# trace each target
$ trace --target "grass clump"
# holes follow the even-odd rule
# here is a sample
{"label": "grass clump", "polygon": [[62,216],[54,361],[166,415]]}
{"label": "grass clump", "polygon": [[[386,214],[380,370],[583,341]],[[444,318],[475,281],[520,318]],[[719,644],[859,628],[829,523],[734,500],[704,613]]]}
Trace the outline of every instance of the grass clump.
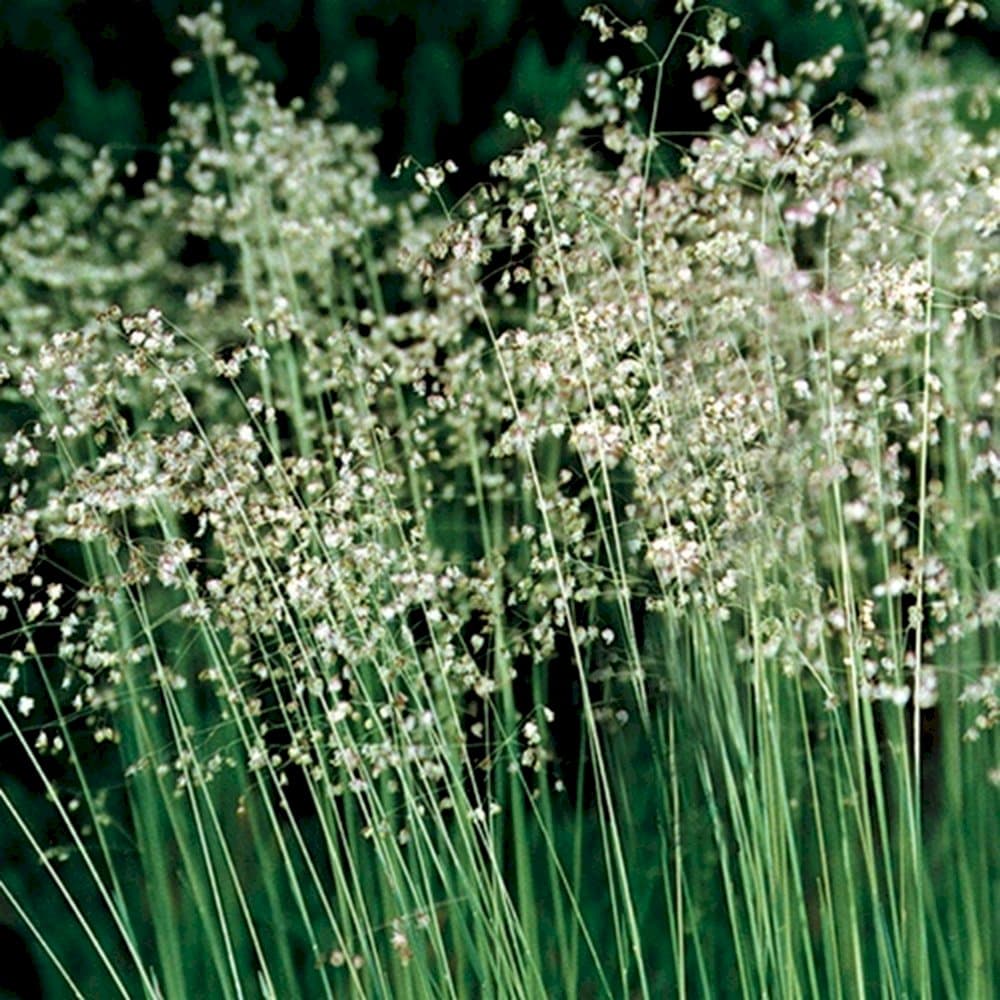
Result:
{"label": "grass clump", "polygon": [[444,196],[451,163],[416,168],[411,194],[383,196],[370,136],[336,120],[336,75],[311,108],[281,106],[212,12],[182,21],[198,52],[176,68],[206,74],[212,101],[175,109],[176,124],[150,176],[68,140],[54,165],[17,146],[6,157],[26,182],[4,202],[0,260],[5,498],[0,527],[5,633],[0,695],[5,754],[21,768],[0,782],[7,827],[0,891],[45,956],[53,995],[186,997],[901,996],[993,997],[997,990],[998,683],[995,429],[998,190],[987,88],[954,84],[941,54],[907,46],[920,16],[885,4],[867,14],[870,110],[849,99],[814,108],[815,88],[835,73],[839,50],[783,74],[769,46],[744,67],[729,54],[727,17],[680,8],[697,94],[718,125],[676,152],[664,131],[665,55],[645,51],[644,29],[588,9],[599,33],[631,42],[649,72],[627,72],[618,56],[594,72],[554,136],[509,113],[520,146],[493,164],[491,180],[451,205]]}

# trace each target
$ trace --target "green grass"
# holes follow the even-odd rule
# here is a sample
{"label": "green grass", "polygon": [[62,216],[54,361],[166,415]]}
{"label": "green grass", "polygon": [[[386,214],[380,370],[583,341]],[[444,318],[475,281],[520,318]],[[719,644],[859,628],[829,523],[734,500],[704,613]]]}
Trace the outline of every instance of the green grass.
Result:
{"label": "green grass", "polygon": [[[9,196],[0,246],[0,309],[9,343],[0,388],[6,443],[0,560],[6,614],[0,694],[3,751],[0,915],[31,936],[51,997],[887,997],[989,998],[997,994],[998,732],[996,482],[996,134],[964,119],[971,84],[950,82],[948,62],[909,50],[886,18],[865,30],[894,39],[887,56],[872,51],[873,108],[808,109],[815,78],[834,73],[836,59],[781,76],[769,53],[725,80],[725,18],[690,43],[719,127],[678,150],[663,132],[664,57],[628,31],[648,78],[608,62],[555,137],[509,115],[525,144],[495,164],[491,182],[451,205],[441,184],[449,167],[423,167],[393,202],[380,196],[371,137],[320,114],[281,107],[208,15],[185,23],[213,85],[210,107],[180,108],[156,178],[129,200],[108,161],[67,143],[63,162],[44,167],[16,148],[10,165],[50,180]],[[213,262],[182,265],[184,240],[207,240]],[[652,80],[648,118],[631,81]]]}

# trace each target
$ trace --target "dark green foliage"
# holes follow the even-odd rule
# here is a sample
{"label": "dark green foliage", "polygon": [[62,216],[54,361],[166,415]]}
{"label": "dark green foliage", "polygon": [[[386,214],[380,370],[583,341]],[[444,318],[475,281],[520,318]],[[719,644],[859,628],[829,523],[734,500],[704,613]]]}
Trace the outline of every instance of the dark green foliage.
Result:
{"label": "dark green foliage", "polygon": [[[449,155],[481,169],[510,142],[498,119],[510,107],[550,124],[578,89],[588,61],[608,53],[576,29],[583,0],[562,0],[537,6],[524,0],[476,0],[462,4],[403,3],[398,0],[256,0],[231,6],[226,15],[234,39],[261,61],[264,76],[277,81],[281,97],[308,96],[334,62],[346,65],[350,83],[342,95],[342,117],[383,131],[379,157],[388,169],[406,152],[425,162]],[[170,75],[170,62],[184,47],[175,25],[178,14],[201,11],[207,4],[194,0],[94,4],[71,0],[6,0],[0,7],[0,86],[5,96],[0,113],[0,142],[29,134],[47,145],[58,132],[70,132],[98,145],[109,144],[128,152],[158,142],[167,126],[169,98],[193,96]],[[850,54],[832,89],[852,89],[862,68],[859,38],[844,18],[837,22],[811,13],[809,0],[730,0],[722,5],[744,21],[742,59],[751,56],[762,37],[774,38],[780,62],[789,65],[841,43]],[[677,23],[672,1],[652,4],[632,0],[614,7],[624,19],[645,18],[652,48],[662,52]],[[994,3],[992,16],[965,45],[970,65],[982,59],[1000,24]],[[670,130],[692,128],[696,120],[686,98],[664,109]],[[687,70],[682,61],[670,69],[680,79]],[[0,188],[10,185],[0,172]]]}

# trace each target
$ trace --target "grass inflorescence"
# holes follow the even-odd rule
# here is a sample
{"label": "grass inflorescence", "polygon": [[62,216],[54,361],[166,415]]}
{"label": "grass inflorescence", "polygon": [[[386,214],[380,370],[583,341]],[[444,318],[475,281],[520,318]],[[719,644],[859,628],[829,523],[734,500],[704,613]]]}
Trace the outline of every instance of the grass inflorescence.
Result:
{"label": "grass inflorescence", "polygon": [[23,181],[0,208],[0,419],[4,428],[0,554],[4,631],[0,687],[2,846],[2,911],[32,935],[53,996],[274,997],[995,997],[1000,988],[996,845],[1000,831],[996,392],[999,190],[989,82],[955,83],[940,38],[916,50],[924,16],[898,4],[862,3],[871,108],[847,98],[815,107],[816,88],[835,74],[841,49],[782,73],[770,45],[743,67],[728,49],[731,19],[681,3],[678,35],[716,126],[682,146],[663,133],[666,55],[646,49],[645,30],[592,7],[584,17],[601,35],[634,45],[639,72],[609,58],[551,136],[511,111],[516,148],[493,164],[489,181],[451,202],[452,164],[410,165],[388,199],[368,134],[336,119],[336,73],[312,105],[283,106],[227,36],[217,10],[181,21],[196,50],[175,69],[206,74],[211,100],[175,108],[175,124],[150,177],[70,139],[52,163],[19,144],[4,155]]}

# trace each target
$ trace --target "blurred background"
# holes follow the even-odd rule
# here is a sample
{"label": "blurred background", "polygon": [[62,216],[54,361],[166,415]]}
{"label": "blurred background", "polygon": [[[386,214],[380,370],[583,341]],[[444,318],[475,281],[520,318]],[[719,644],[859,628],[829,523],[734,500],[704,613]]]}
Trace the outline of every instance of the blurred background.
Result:
{"label": "blurred background", "polygon": [[[345,64],[349,76],[340,96],[343,117],[380,131],[379,157],[389,171],[405,152],[424,162],[450,157],[476,174],[512,140],[500,120],[508,107],[550,123],[579,90],[588,64],[609,57],[614,47],[599,44],[592,30],[579,22],[587,0],[243,0],[225,5],[225,18],[237,42],[261,61],[264,74],[277,84],[280,98],[308,97],[335,62]],[[207,0],[1,0],[0,11],[0,144],[29,135],[46,148],[56,134],[69,132],[98,145],[109,144],[125,157],[158,144],[168,125],[171,100],[197,97],[198,78],[176,81],[169,66],[190,45],[176,27],[177,15],[204,10]],[[862,71],[860,17],[832,19],[812,12],[813,0],[725,0],[721,5],[741,18],[739,57],[751,55],[765,37],[773,39],[783,67],[841,44],[848,54],[834,88],[853,90]],[[619,0],[612,8],[624,19],[646,22],[653,50],[663,51],[678,23],[673,1]],[[989,58],[1000,28],[1000,0],[986,0],[990,20],[961,30],[955,63],[971,74]],[[671,97],[664,110],[671,132],[705,127],[691,98],[682,56],[670,66]],[[635,65],[635,52],[622,51],[627,65]],[[0,187],[10,184],[10,175],[0,175]]]}

